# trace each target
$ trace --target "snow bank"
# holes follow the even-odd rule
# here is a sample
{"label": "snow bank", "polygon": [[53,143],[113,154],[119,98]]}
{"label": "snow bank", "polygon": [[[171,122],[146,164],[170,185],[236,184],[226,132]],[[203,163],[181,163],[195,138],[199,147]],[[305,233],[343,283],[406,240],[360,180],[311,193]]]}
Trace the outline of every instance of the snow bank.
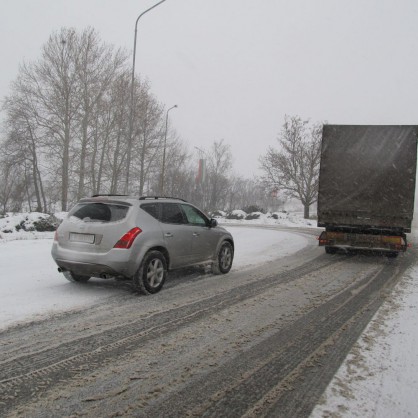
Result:
{"label": "snow bank", "polygon": [[[280,225],[290,227],[308,227],[317,228],[317,220],[305,219],[299,214],[284,212],[277,212],[264,214],[260,212],[255,212],[248,214],[242,211],[232,211],[231,215],[239,217],[242,219],[229,219],[228,216],[224,217],[217,217],[218,222],[222,224],[253,225]],[[248,219],[249,215],[252,217],[258,216],[254,219]]]}
{"label": "snow bank", "polygon": [[[62,219],[67,216],[67,212],[58,212],[51,216],[47,214],[36,212],[29,212],[27,213],[7,213],[5,217],[0,219],[0,243],[14,240],[41,239],[54,237],[50,231],[39,231],[40,227],[38,224],[43,222],[57,227]],[[260,212],[256,212],[249,214],[241,210],[235,210],[230,213],[241,219],[227,219],[228,213],[221,211],[217,211],[216,218],[219,224],[224,225],[232,224],[237,225],[280,225],[288,227],[309,227],[316,228],[317,224],[315,220],[309,220],[303,219],[299,213],[277,212],[265,214]],[[249,215],[257,215],[256,219],[246,219]]]}
{"label": "snow bank", "polygon": [[38,212],[28,212],[26,213],[7,213],[4,217],[0,218],[0,242],[18,240],[32,239],[47,238],[51,237],[51,232],[53,232],[59,224],[60,220],[58,217]]}

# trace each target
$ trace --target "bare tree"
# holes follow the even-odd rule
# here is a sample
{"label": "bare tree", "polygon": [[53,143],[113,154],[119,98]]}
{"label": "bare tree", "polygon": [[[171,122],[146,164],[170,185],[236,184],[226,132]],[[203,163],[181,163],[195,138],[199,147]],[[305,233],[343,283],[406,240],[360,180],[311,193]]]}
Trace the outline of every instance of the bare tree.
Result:
{"label": "bare tree", "polygon": [[232,154],[230,150],[230,145],[224,144],[223,139],[213,143],[208,164],[208,174],[210,198],[209,203],[209,209],[212,210],[216,209],[218,205],[226,206],[229,183],[228,175],[232,168]]}
{"label": "bare tree", "polygon": [[4,152],[9,159],[18,168],[25,172],[26,186],[29,207],[31,206],[29,190],[33,187],[36,200],[36,211],[42,212],[46,207],[46,201],[43,186],[43,182],[39,165],[40,146],[36,128],[35,111],[31,106],[31,102],[27,99],[24,86],[17,82],[13,86],[13,92],[11,96],[5,98],[3,106],[6,111],[7,117],[5,123],[7,131],[7,138],[4,144]]}
{"label": "bare tree", "polygon": [[[39,160],[46,166],[43,176],[59,182],[61,209],[67,210],[69,201],[77,200],[88,192],[100,190],[101,182],[105,177],[104,161],[115,125],[115,115],[118,110],[112,109],[112,101],[116,96],[110,91],[117,85],[113,82],[126,71],[126,55],[118,49],[115,53],[112,47],[100,42],[97,33],[92,29],[87,29],[80,34],[71,29],[62,28],[59,32],[52,34],[42,49],[42,58],[33,63],[22,65],[10,97],[5,99],[4,108],[7,112],[7,120],[6,125],[9,137],[14,135],[22,151],[25,144],[25,162],[31,162],[31,175],[26,177],[33,182],[39,209],[41,197],[43,201],[42,206],[46,206],[41,173],[39,169]],[[125,125],[127,120],[121,120],[120,125]]]}
{"label": "bare tree", "polygon": [[71,154],[75,135],[74,133],[78,109],[80,105],[80,93],[77,75],[75,55],[77,54],[77,33],[71,29],[63,29],[58,33],[53,33],[42,50],[42,59],[34,64],[21,66],[20,75],[22,84],[26,87],[28,96],[36,109],[36,121],[38,130],[44,131],[39,136],[43,138],[44,143],[49,149],[50,160],[55,175],[59,174],[61,181],[61,204],[62,210],[67,210],[71,173]]}
{"label": "bare tree", "polygon": [[[194,182],[194,174],[192,165],[190,164],[191,156],[185,145],[176,135],[175,130],[170,130],[168,134],[166,166],[166,170],[164,178],[164,189],[167,196],[177,196],[191,201],[192,193],[192,186]],[[155,180],[160,179],[162,162],[160,158],[160,164],[156,173]],[[154,187],[155,190],[159,190],[159,182],[155,182]]]}
{"label": "bare tree", "polygon": [[242,209],[247,208],[252,206],[260,208],[266,211],[273,210],[277,210],[280,203],[275,199],[272,198],[270,191],[266,189],[261,181],[257,178],[248,179],[240,176],[233,176],[229,178],[228,199],[228,203],[227,210]]}
{"label": "bare tree", "polygon": [[94,189],[95,193],[106,191],[115,194],[122,191],[122,176],[126,170],[125,163],[126,165],[127,142],[128,138],[129,98],[130,74],[126,71],[116,77],[113,81],[108,92],[102,98],[100,104],[100,110],[97,114],[97,129],[95,130],[94,149],[98,156],[94,160],[95,174],[97,171],[97,178]]}
{"label": "bare tree", "polygon": [[206,174],[204,180],[200,179],[196,187],[194,195],[194,199],[201,207],[210,212],[226,206],[228,201],[229,181],[228,175],[232,167],[232,156],[229,145],[225,144],[222,140],[218,141],[214,141],[209,151],[200,150],[201,157],[205,162]]}
{"label": "bare tree", "polygon": [[88,28],[77,39],[77,52],[75,55],[77,76],[80,86],[79,90],[81,94],[81,103],[78,109],[79,113],[79,121],[81,129],[80,141],[79,168],[77,199],[79,199],[85,195],[85,187],[86,177],[92,178],[91,164],[88,164],[88,152],[92,153],[94,149],[94,145],[96,113],[101,110],[99,106],[101,99],[106,92],[114,79],[120,72],[126,61],[126,57],[119,49],[115,54],[112,47],[100,42],[98,35],[94,29]]}
{"label": "bare tree", "polygon": [[270,147],[266,155],[260,158],[261,167],[265,174],[264,180],[272,186],[284,191],[290,197],[298,199],[304,207],[304,217],[309,219],[309,212],[310,206],[317,201],[318,187],[318,180],[320,156],[320,146],[322,125],[318,124],[310,125],[308,121],[304,121],[298,116],[289,117],[287,115],[278,139],[280,146],[279,150]]}
{"label": "bare tree", "polygon": [[[2,180],[7,182],[1,192],[2,208],[21,207],[26,199],[29,209],[44,210],[66,210],[74,202],[88,193],[120,193],[125,186],[125,175],[128,169],[128,149],[132,151],[129,189],[140,193],[156,193],[161,173],[165,124],[165,108],[152,93],[148,82],[135,79],[133,119],[133,143],[129,142],[130,88],[130,73],[124,53],[101,42],[96,32],[90,28],[78,34],[74,29],[64,29],[52,34],[42,49],[40,60],[21,66],[10,96],[5,99],[3,108],[6,112],[6,135],[1,145],[7,151]],[[166,172],[164,188],[169,194],[186,198],[209,210],[222,209],[256,204],[263,201],[262,190],[253,182],[242,179],[236,181],[231,177],[232,157],[229,146],[222,141],[215,142],[205,156],[207,170],[206,180],[195,188],[196,167],[190,158],[190,152],[171,127],[167,135]]]}
{"label": "bare tree", "polygon": [[13,200],[13,194],[18,182],[18,178],[16,175],[16,169],[13,163],[4,159],[0,163],[0,208],[1,206],[0,214],[4,214],[11,208],[11,204]]}
{"label": "bare tree", "polygon": [[144,193],[145,184],[150,180],[149,176],[155,173],[155,167],[159,171],[160,166],[159,159],[159,155],[162,148],[162,144],[164,132],[164,120],[163,116],[164,108],[150,91],[150,87],[148,83],[142,83],[138,85],[136,105],[134,112],[135,117],[134,119],[133,134],[134,141],[132,145],[132,155],[131,162],[133,162],[132,172],[132,176],[138,180],[136,185],[128,188],[131,190],[138,190],[140,196]]}

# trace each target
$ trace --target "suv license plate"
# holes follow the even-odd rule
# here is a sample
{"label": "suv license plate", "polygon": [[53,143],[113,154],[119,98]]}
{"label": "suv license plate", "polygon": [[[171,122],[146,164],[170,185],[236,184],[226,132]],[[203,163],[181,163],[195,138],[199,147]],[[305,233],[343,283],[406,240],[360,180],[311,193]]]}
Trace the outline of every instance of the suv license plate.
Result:
{"label": "suv license plate", "polygon": [[86,234],[74,233],[70,233],[70,241],[75,242],[79,242],[93,244],[95,240],[95,235],[93,234]]}

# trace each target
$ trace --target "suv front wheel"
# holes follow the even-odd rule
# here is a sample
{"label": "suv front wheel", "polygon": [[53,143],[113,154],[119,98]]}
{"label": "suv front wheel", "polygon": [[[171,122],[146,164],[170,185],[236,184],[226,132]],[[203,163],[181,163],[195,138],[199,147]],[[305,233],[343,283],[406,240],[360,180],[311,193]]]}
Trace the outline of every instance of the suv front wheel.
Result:
{"label": "suv front wheel", "polygon": [[234,251],[232,245],[228,241],[224,241],[221,246],[218,252],[215,260],[212,265],[212,270],[214,274],[225,274],[229,272],[232,266]]}
{"label": "suv front wheel", "polygon": [[159,292],[162,288],[167,276],[167,265],[166,260],[162,253],[158,251],[151,251],[146,254],[141,265],[133,279],[133,283],[135,288],[144,294],[153,294]]}

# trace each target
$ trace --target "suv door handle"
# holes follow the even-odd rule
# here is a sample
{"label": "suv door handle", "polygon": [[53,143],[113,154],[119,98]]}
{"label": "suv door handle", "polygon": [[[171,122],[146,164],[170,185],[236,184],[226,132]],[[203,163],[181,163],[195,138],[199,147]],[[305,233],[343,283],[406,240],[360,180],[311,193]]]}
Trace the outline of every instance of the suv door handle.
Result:
{"label": "suv door handle", "polygon": [[197,237],[201,235],[200,234],[196,232],[195,233],[194,231],[193,236]]}
{"label": "suv door handle", "polygon": [[173,234],[170,232],[166,233],[163,235],[166,237],[173,237]]}

